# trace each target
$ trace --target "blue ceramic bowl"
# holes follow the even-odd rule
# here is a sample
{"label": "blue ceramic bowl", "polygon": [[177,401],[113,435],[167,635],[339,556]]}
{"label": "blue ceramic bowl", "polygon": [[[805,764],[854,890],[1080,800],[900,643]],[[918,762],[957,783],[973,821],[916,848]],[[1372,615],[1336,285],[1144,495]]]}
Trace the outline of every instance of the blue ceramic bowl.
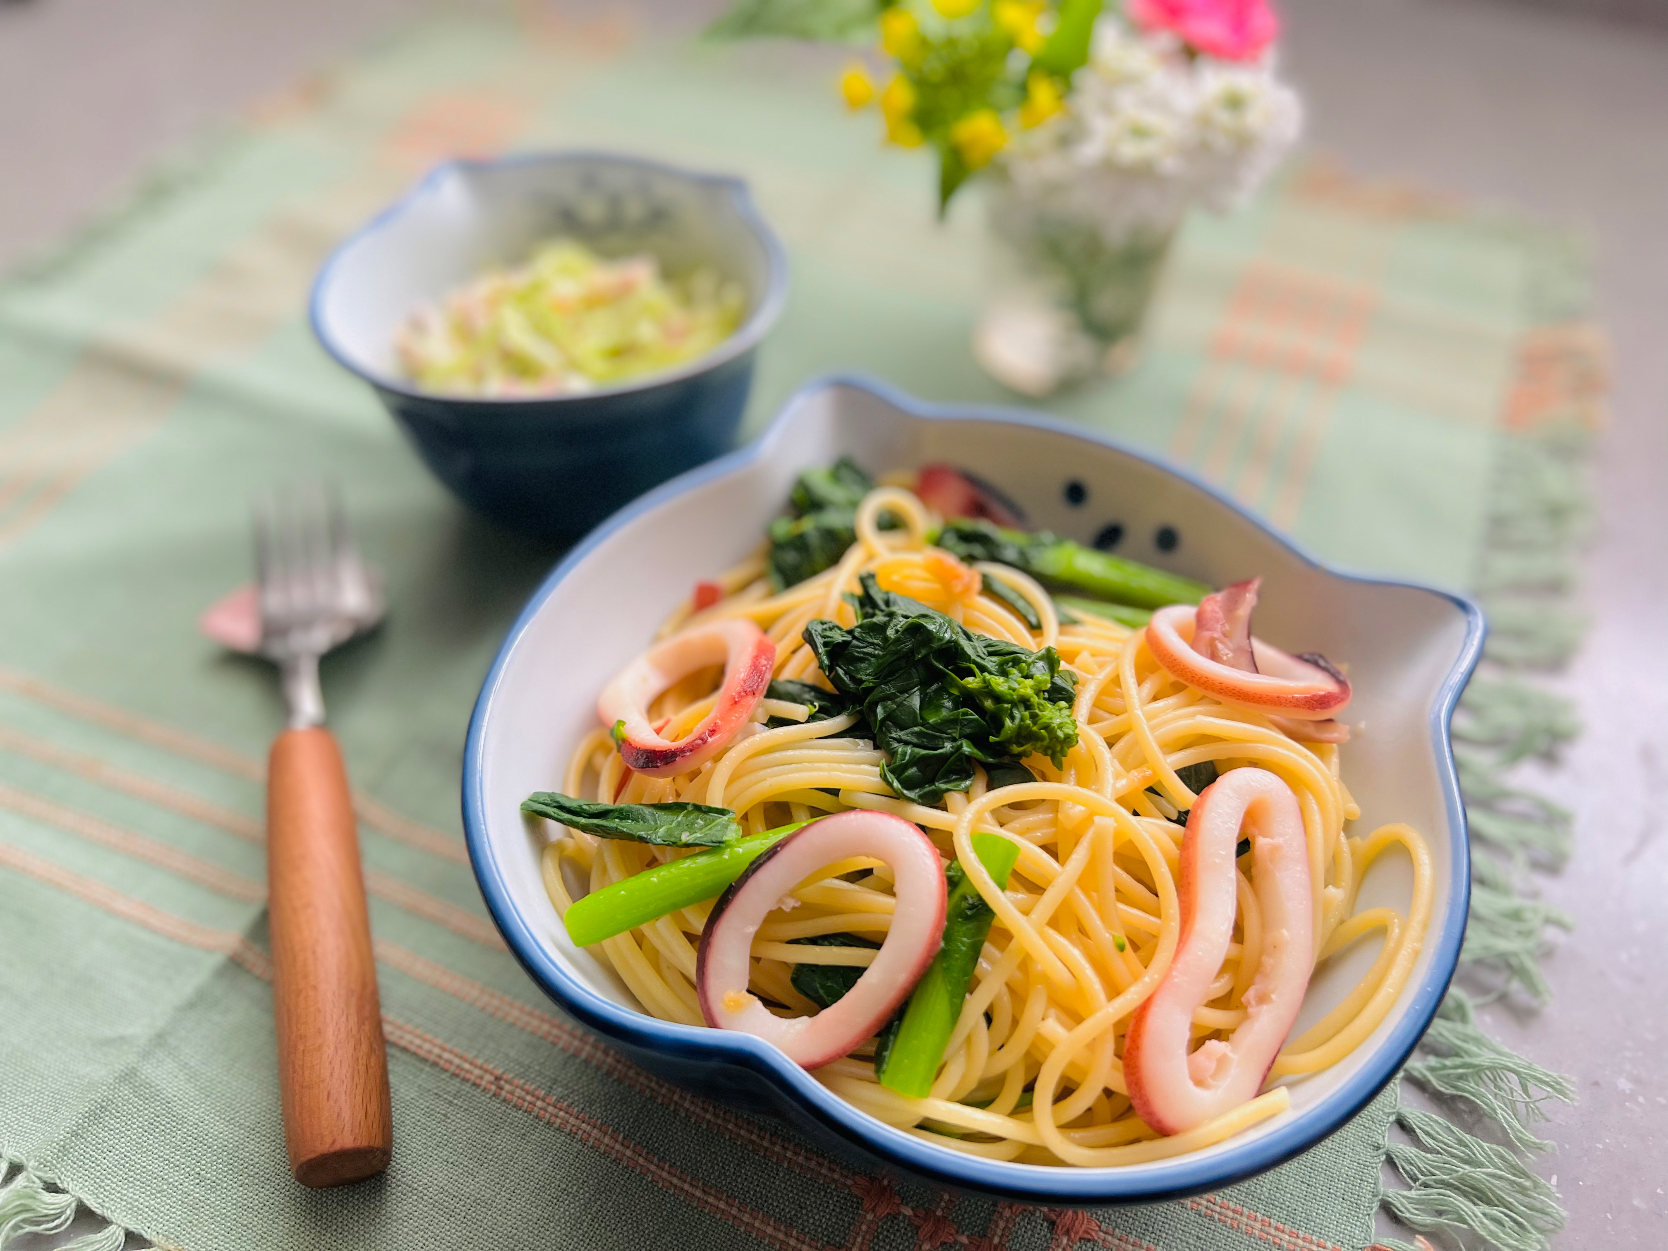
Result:
{"label": "blue ceramic bowl", "polygon": [[[942,1184],[1033,1203],[1093,1205],[1156,1200],[1210,1190],[1270,1168],[1330,1135],[1389,1081],[1426,1029],[1453,974],[1465,927],[1469,887],[1466,832],[1449,739],[1449,718],[1480,652],[1484,623],[1474,604],[1441,591],[1341,574],[1307,557],[1235,503],[1202,483],[1083,430],[1022,413],[926,406],[868,383],[835,380],[803,390],[757,443],[665,485],[615,515],[572,551],[538,591],[510,633],[484,684],[470,727],[464,760],[463,810],[471,858],[490,911],[518,960],[561,1008],[652,1071],[733,1106],[775,1107],[838,1152]],[[607,964],[572,944],[543,890],[538,860],[547,835],[523,820],[518,803],[530,792],[559,785],[564,761],[595,722],[595,697],[605,682],[649,642],[655,625],[688,594],[693,579],[720,571],[752,551],[800,471],[843,454],[879,473],[948,459],[1000,487],[1040,526],[1085,541],[1112,521],[1125,527],[1119,552],[1219,585],[1261,573],[1265,582],[1257,633],[1274,643],[1316,650],[1349,664],[1355,696],[1350,715],[1367,726],[1346,749],[1345,776],[1362,812],[1357,829],[1403,820],[1424,831],[1434,860],[1434,917],[1409,983],[1386,1019],[1347,1059],[1325,1072],[1291,1080],[1291,1109],[1211,1148],[1151,1164],[1092,1169],[1036,1166],[971,1157],[886,1126],[839,1098],[769,1044],[747,1034],[671,1024],[643,1014]],[[1318,969],[1294,1032],[1300,1032],[1340,1001],[1377,954],[1364,942]],[[1360,905],[1407,907],[1412,876],[1404,857],[1386,857],[1368,872]]]}
{"label": "blue ceramic bowl", "polygon": [[[554,153],[441,164],[407,195],[345,241],[326,262],[313,287],[310,318],[319,341],[341,364],[370,383],[432,471],[465,503],[491,518],[532,533],[574,536],[652,486],[730,450],[749,393],[755,349],[783,308],[787,278],[784,252],[738,179],[693,173],[637,158],[587,153]],[[426,393],[403,377],[394,351],[395,330],[415,309],[470,281],[490,266],[519,263],[540,243],[556,235],[576,238],[605,255],[654,254],[671,273],[705,263],[744,287],[750,312],[739,330],[714,351],[675,369],[580,395],[481,399]]]}

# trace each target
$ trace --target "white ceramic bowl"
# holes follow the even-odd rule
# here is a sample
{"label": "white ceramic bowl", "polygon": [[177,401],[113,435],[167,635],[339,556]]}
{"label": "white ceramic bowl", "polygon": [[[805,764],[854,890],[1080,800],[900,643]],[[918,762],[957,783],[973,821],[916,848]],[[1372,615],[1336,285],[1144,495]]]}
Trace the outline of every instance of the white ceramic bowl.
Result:
{"label": "white ceramic bowl", "polygon": [[[1469,885],[1466,832],[1449,742],[1449,718],[1482,648],[1483,620],[1474,604],[1434,589],[1342,575],[1308,558],[1241,508],[1196,480],[1079,429],[1021,413],[930,407],[862,381],[833,380],[802,390],[756,444],[664,485],[600,526],[556,568],[512,629],[484,685],[472,722],[465,755],[463,805],[470,852],[489,908],[517,957],[559,1006],[656,1072],[719,1099],[748,1106],[773,1104],[829,1142],[939,1183],[1054,1205],[1149,1201],[1216,1188],[1273,1166],[1321,1140],[1365,1104],[1393,1076],[1427,1027],[1454,971],[1464,931]],[[1265,579],[1257,632],[1269,641],[1347,661],[1355,693],[1350,719],[1366,726],[1346,750],[1346,779],[1363,812],[1356,829],[1402,820],[1425,832],[1435,860],[1435,915],[1410,983],[1379,1029],[1342,1064],[1292,1083],[1292,1109],[1226,1142],[1179,1158],[1114,1169],[1051,1168],[981,1159],[942,1148],[882,1124],[833,1095],[773,1047],[745,1034],[670,1024],[645,1015],[605,963],[571,944],[540,883],[539,856],[545,835],[524,823],[518,805],[529,792],[558,785],[566,757],[595,722],[594,700],[605,681],[646,645],[657,622],[687,596],[693,579],[718,572],[753,549],[800,471],[845,454],[877,473],[948,460],[1001,487],[1041,526],[1086,542],[1114,521],[1124,527],[1119,552],[1218,585],[1260,574]],[[1298,1031],[1332,1007],[1372,961],[1369,942],[1323,969],[1311,985]],[[1406,905],[1412,880],[1404,858],[1387,857],[1368,875],[1361,902]]]}

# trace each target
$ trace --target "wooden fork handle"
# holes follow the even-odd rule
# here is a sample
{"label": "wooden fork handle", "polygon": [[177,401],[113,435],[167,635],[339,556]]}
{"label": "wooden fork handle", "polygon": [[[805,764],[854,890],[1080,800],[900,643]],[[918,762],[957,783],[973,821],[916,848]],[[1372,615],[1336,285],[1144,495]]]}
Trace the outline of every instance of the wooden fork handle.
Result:
{"label": "wooden fork handle", "polygon": [[288,1157],[297,1181],[312,1188],[343,1184],[382,1172],[390,1160],[392,1132],[390,1098],[379,998],[351,796],[339,748],[327,728],[286,729],[272,746],[268,777],[268,858],[269,908],[280,1084]]}

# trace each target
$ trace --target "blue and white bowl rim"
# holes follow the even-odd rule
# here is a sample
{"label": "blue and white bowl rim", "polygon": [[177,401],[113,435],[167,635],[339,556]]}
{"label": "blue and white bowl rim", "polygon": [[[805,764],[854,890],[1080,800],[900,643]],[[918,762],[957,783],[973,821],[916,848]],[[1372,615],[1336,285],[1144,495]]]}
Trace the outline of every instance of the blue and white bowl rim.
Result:
{"label": "blue and white bowl rim", "polygon": [[[1418,583],[1344,573],[1309,555],[1242,505],[1195,475],[1102,434],[1020,409],[922,402],[874,379],[856,375],[830,375],[811,381],[793,395],[760,437],[735,452],[678,476],[618,511],[578,543],[546,578],[511,629],[484,681],[471,720],[463,758],[462,812],[469,853],[489,911],[521,965],[567,1011],[596,1029],[651,1051],[704,1058],[762,1072],[836,1132],[898,1166],[963,1188],[1036,1203],[1107,1204],[1154,1201],[1197,1194],[1263,1172],[1317,1144],[1356,1114],[1395,1076],[1428,1028],[1453,977],[1465,931],[1471,889],[1467,830],[1450,735],[1451,716],[1481,655],[1487,625],[1481,609],[1469,598]],[[778,435],[806,396],[835,386],[861,390],[919,419],[992,422],[1050,431],[1110,447],[1182,479],[1232,509],[1314,568],[1346,581],[1419,590],[1449,601],[1464,615],[1466,629],[1457,658],[1441,684],[1428,722],[1453,843],[1449,891],[1426,942],[1432,956],[1423,982],[1408,986],[1409,1006],[1362,1067],[1322,1101],[1258,1137],[1217,1147],[1210,1155],[1104,1169],[1041,1166],[986,1159],[938,1147],[875,1120],[833,1093],[775,1048],[748,1034],[677,1025],[625,1007],[604,998],[552,956],[516,908],[489,846],[482,765],[484,727],[508,657],[522,633],[570,571],[618,529],[683,492],[769,455]]]}
{"label": "blue and white bowl rim", "polygon": [[[436,164],[405,193],[339,242],[316,274],[309,296],[309,322],[316,339],[339,365],[379,389],[414,399],[464,405],[486,403],[494,405],[541,404],[586,401],[668,385],[708,372],[755,349],[785,308],[788,285],[788,260],[780,240],[759,211],[746,181],[734,175],[697,171],[633,154],[577,149],[520,152],[491,158],[452,158]],[[767,256],[769,275],[765,290],[745,321],[732,335],[710,351],[680,366],[617,385],[561,395],[480,397],[429,392],[411,385],[407,380],[367,370],[328,333],[323,310],[328,291],[341,259],[365,238],[386,228],[450,177],[476,169],[569,163],[598,162],[648,169],[729,191],[736,213],[757,237]]]}

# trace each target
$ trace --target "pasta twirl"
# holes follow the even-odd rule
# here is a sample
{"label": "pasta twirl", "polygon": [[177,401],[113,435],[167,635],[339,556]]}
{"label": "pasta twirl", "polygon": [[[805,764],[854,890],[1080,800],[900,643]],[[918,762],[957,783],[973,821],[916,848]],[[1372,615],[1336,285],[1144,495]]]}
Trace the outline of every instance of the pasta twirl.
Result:
{"label": "pasta twirl", "polygon": [[[980,764],[969,786],[926,804],[899,795],[885,777],[890,760],[855,709],[818,717],[812,705],[768,699],[723,750],[684,772],[658,778],[626,769],[607,730],[586,734],[564,772],[569,796],[624,804],[694,803],[732,811],[744,837],[853,808],[886,811],[918,826],[994,913],[931,1090],[923,1099],[904,1096],[877,1081],[873,1040],[814,1072],[830,1089],[876,1117],[953,1150],[1029,1163],[1111,1167],[1200,1150],[1288,1107],[1286,1087],[1276,1084],[1208,1122],[1165,1136],[1139,1117],[1125,1073],[1131,1022],[1165,977],[1183,942],[1183,825],[1205,779],[1249,767],[1274,775],[1295,796],[1315,958],[1323,963],[1366,939],[1383,943],[1372,967],[1334,1009],[1278,1052],[1267,1081],[1313,1073],[1339,1062],[1383,1020],[1410,978],[1431,913],[1431,853],[1415,829],[1393,824],[1360,836],[1344,829],[1359,813],[1341,775],[1349,748],[1297,736],[1282,718],[1178,680],[1154,655],[1144,630],[1094,615],[1066,616],[1035,578],[1007,564],[969,564],[931,543],[941,519],[910,490],[878,487],[854,508],[849,549],[828,569],[777,592],[761,555],[717,579],[724,596],[704,610],[685,604],[660,633],[662,638],[707,622],[746,619],[775,642],[773,676],[828,688],[806,628],[816,619],[854,628],[862,579],[942,613],[974,634],[1035,651],[1052,647],[1074,680],[1075,743],[1056,760],[1038,752],[1023,759],[1024,772]],[[818,1007],[795,986],[794,966],[840,966],[860,975],[897,915],[892,872],[880,860],[832,863],[782,897],[756,934],[748,989],[776,1016],[807,1016]],[[700,1025],[696,961],[715,901],[707,898],[608,939],[597,948],[648,1013]],[[1258,857],[1233,856],[1232,930],[1205,999],[1191,1014],[1192,1046],[1223,1045],[1257,1007],[1253,990],[1282,937],[1263,923]],[[560,828],[545,852],[545,882],[555,909],[565,914],[573,899],[692,853],[689,849],[618,842]],[[710,668],[668,688],[646,711],[668,740],[710,717],[722,675]],[[1408,854],[1415,882],[1408,911],[1356,907],[1361,880],[1378,858]],[[979,832],[1007,840],[1018,852],[1004,888],[983,866],[971,840]]]}

